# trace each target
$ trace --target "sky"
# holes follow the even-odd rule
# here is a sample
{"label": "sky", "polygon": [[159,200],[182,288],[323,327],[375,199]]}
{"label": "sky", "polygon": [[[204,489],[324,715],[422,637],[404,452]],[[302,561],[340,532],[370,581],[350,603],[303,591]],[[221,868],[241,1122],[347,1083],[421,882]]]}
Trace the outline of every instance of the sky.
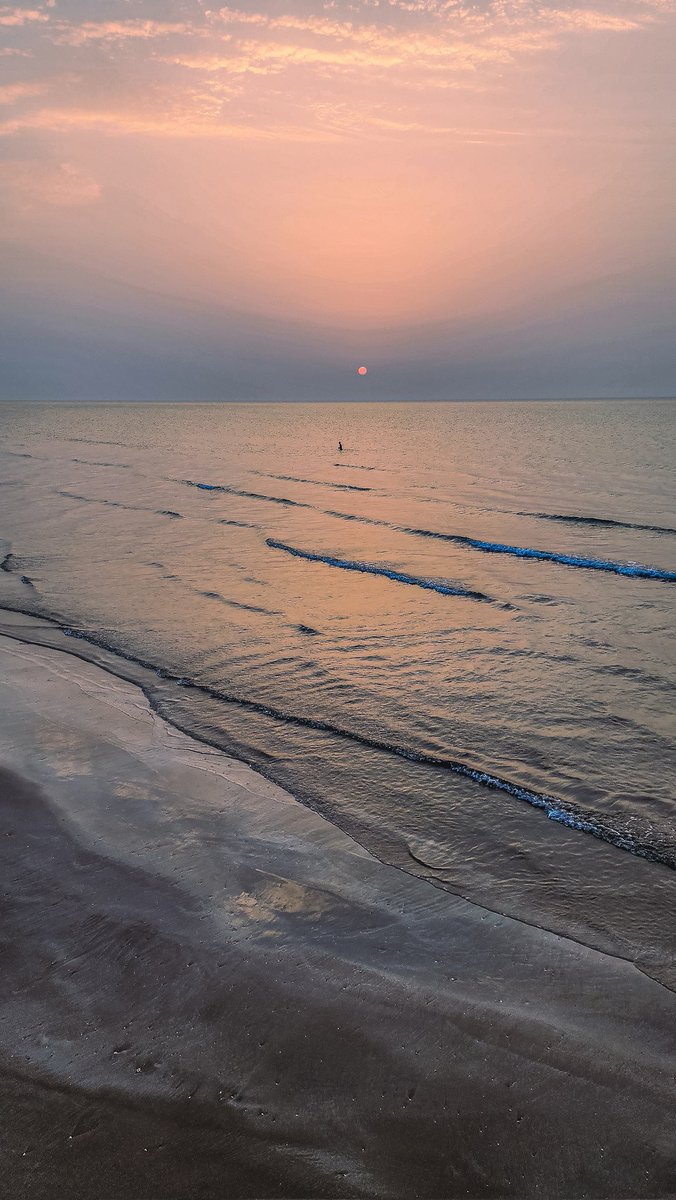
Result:
{"label": "sky", "polygon": [[237,7],[212,7],[204,0],[39,0],[0,7],[0,400],[350,400],[672,395],[676,392],[676,0],[593,0],[549,5],[521,0],[245,0]]}

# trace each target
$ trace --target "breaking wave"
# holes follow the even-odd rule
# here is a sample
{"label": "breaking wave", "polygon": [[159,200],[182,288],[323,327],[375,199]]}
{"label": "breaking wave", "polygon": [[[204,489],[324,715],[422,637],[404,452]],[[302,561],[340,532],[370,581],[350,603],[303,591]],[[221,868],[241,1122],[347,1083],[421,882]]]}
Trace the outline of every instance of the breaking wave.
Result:
{"label": "breaking wave", "polygon": [[520,558],[551,562],[567,566],[613,573],[618,575],[671,582],[676,582],[676,572],[634,563],[621,563],[617,561],[507,544],[490,542],[464,535],[440,533],[428,530],[408,527],[398,527],[404,532],[424,537],[436,538],[488,553],[511,555]]}
{"label": "breaking wave", "polygon": [[[549,562],[581,569],[592,570],[634,578],[647,579],[665,582],[676,582],[676,572],[637,563],[624,563],[607,559],[489,541],[461,534],[451,533],[404,525],[383,519],[319,509],[314,504],[251,492],[228,485],[216,485],[183,480],[183,484],[211,492],[222,492],[289,506],[311,509],[336,518],[365,524],[385,527],[404,534],[449,542],[485,553],[509,555],[518,558]],[[364,565],[345,569],[366,570]]]}
{"label": "breaking wave", "polygon": [[401,525],[394,522],[327,510],[326,514],[340,519],[387,527],[399,532],[415,536],[445,541],[487,553],[511,555],[520,558],[551,562],[567,566],[612,573],[617,575],[671,582],[676,582],[676,572],[635,563],[623,563],[611,560],[547,550],[491,542],[469,536]]}
{"label": "breaking wave", "polygon": [[478,600],[492,600],[486,594],[457,585],[448,584],[420,577],[367,563],[337,558],[333,556],[302,550],[271,538],[267,538],[266,543],[269,547],[281,550],[295,557],[322,563],[345,570],[386,577],[394,581],[418,587],[445,595],[460,596]]}

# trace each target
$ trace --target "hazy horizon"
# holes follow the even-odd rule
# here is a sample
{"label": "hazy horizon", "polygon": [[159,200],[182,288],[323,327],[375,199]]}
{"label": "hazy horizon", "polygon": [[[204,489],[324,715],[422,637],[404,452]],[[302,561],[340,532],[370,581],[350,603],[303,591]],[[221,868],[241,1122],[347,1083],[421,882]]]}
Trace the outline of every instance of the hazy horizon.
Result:
{"label": "hazy horizon", "polygon": [[676,387],[676,249],[673,225],[676,3],[671,0],[594,0],[587,6],[540,7],[529,0],[495,0],[467,5],[446,0],[277,0],[210,9],[199,0],[107,0],[93,9],[81,0],[0,6],[0,144],[3,400],[466,400],[671,397]]}

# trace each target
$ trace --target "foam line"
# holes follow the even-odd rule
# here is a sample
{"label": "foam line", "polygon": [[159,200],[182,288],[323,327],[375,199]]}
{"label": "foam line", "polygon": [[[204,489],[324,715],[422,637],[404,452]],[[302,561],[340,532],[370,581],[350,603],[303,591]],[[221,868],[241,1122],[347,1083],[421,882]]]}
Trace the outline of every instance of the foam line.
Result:
{"label": "foam line", "polygon": [[[219,491],[286,505],[312,509],[340,519],[386,527],[405,534],[449,542],[486,553],[509,555],[518,558],[549,562],[581,569],[594,570],[633,578],[648,579],[665,582],[676,582],[676,572],[636,563],[623,563],[611,560],[489,541],[464,535],[408,526],[380,519],[328,510],[322,510],[311,504],[249,492],[229,486],[198,483],[185,480],[185,484],[209,491]],[[367,569],[362,566],[354,566],[350,569]]]}
{"label": "foam line", "polygon": [[445,595],[460,596],[480,600],[491,600],[483,593],[458,586],[431,580],[367,563],[343,559],[308,551],[302,550],[271,538],[267,538],[265,543],[272,548],[281,550],[293,556],[310,561],[321,562],[333,567],[388,578],[394,581],[418,587]]}
{"label": "foam line", "polygon": [[373,525],[385,526],[399,532],[425,538],[445,541],[488,553],[511,555],[515,557],[550,562],[579,568],[612,573],[623,576],[671,582],[676,582],[676,572],[635,563],[625,564],[611,560],[491,542],[464,535],[435,531],[423,528],[406,526],[383,520],[327,510],[326,514],[341,519]]}
{"label": "foam line", "polygon": [[488,553],[503,554],[521,558],[551,562],[563,565],[612,573],[623,576],[672,582],[676,582],[676,572],[634,563],[621,563],[611,560],[538,549],[491,542],[462,535],[437,533],[421,529],[407,528],[403,531],[422,536],[439,538]]}
{"label": "foam line", "polygon": [[288,712],[266,703],[231,693],[175,675],[149,662],[120,650],[96,632],[63,627],[64,635],[83,640],[153,671],[168,682],[190,688],[215,700],[241,708],[295,727],[308,728],[416,763],[444,770],[471,781],[485,789],[507,795],[543,812],[549,819],[594,837],[627,852],[676,870],[676,846],[672,840],[661,838],[656,830],[650,828],[641,834],[623,826],[621,813],[585,809],[571,801],[567,801],[527,788],[458,759],[430,754],[346,729],[321,719]]}

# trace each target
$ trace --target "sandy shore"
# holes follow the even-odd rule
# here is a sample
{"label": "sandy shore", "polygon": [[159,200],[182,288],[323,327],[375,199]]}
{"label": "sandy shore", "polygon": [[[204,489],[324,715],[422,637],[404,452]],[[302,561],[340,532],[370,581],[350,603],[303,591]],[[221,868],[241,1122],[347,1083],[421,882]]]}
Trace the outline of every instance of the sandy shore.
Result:
{"label": "sandy shore", "polygon": [[0,842],[3,894],[0,1048],[3,1195],[88,1198],[388,1196],[395,1197],[673,1197],[676,1163],[673,1034],[676,1024],[676,996],[628,963],[490,912],[378,862],[339,831],[238,762],[187,737],[157,717],[135,685],[65,653],[4,637],[0,639]]}

